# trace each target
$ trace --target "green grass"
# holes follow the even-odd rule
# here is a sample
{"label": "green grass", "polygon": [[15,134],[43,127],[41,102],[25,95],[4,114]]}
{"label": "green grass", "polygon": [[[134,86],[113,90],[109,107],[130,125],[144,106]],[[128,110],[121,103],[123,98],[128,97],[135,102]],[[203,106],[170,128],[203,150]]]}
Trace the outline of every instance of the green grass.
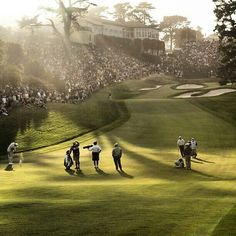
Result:
{"label": "green grass", "polygon": [[207,111],[210,112],[216,116],[217,116],[235,125],[236,123],[236,111],[235,113],[236,105],[236,93],[230,93],[223,96],[221,96],[213,98],[204,98],[195,100],[193,99],[191,100],[193,104],[198,106]]}
{"label": "green grass", "polygon": [[125,107],[122,102],[118,103],[113,101],[109,101],[105,95],[103,99],[93,98],[79,105],[69,104],[49,104],[47,110],[43,109],[29,108],[28,109],[20,108],[10,112],[10,116],[1,118],[0,123],[0,153],[5,153],[8,144],[13,141],[20,143],[20,147],[19,151],[23,151],[30,150],[41,147],[48,146],[68,140],[83,134],[102,127],[115,121],[123,116]]}
{"label": "green grass", "polygon": [[[233,94],[209,99],[175,99],[170,97],[179,91],[172,90],[173,85],[165,85],[158,90],[147,92],[140,92],[139,88],[155,86],[159,81],[131,81],[105,89],[93,96],[92,100],[102,100],[109,90],[127,105],[123,110],[130,118],[126,123],[113,123],[108,127],[102,128],[86,134],[78,138],[82,146],[97,140],[102,147],[100,167],[103,171],[98,173],[93,169],[90,154],[87,150],[81,149],[81,166],[83,172],[70,174],[64,171],[63,160],[66,149],[72,145],[70,141],[30,152],[24,153],[24,162],[22,166],[15,164],[15,171],[9,172],[3,170],[5,163],[0,163],[1,172],[0,199],[0,235],[7,235],[165,235],[183,236],[190,235],[235,235],[236,174],[236,143],[236,132],[235,110]],[[176,145],[176,138],[181,134],[186,140],[194,136],[199,142],[199,160],[194,161],[192,165],[193,171],[178,170],[173,167],[173,163],[179,155]],[[111,153],[114,142],[119,142],[123,149],[124,153],[122,160],[124,168],[126,174],[121,175],[115,171]],[[75,119],[70,119],[72,125],[79,127],[82,122],[76,123]],[[106,113],[110,114],[113,110],[113,105]],[[222,111],[225,115],[214,115]],[[90,121],[82,127],[89,127]],[[123,85],[125,96],[121,93]],[[41,126],[47,125],[43,121]],[[224,119],[226,115],[230,120]],[[51,107],[48,112],[52,111]]]}

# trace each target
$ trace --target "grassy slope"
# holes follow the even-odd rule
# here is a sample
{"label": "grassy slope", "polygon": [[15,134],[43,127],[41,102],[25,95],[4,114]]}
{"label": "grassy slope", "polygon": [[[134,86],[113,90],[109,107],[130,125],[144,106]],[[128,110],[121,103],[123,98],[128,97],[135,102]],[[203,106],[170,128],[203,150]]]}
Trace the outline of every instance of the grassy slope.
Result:
{"label": "grassy slope", "polygon": [[230,93],[223,96],[221,96],[214,98],[204,98],[195,100],[194,98],[192,101],[192,103],[207,111],[212,113],[212,114],[221,118],[235,125],[236,123],[236,111],[235,113],[236,105],[236,93]]}
{"label": "grassy slope", "polygon": [[[96,138],[102,147],[101,166],[103,172],[97,173],[93,170],[90,155],[87,150],[81,150],[81,162],[83,173],[70,175],[63,170],[62,162],[65,151],[70,142],[24,154],[25,162],[22,167],[16,165],[14,172],[1,172],[0,199],[0,233],[8,235],[24,235],[28,234],[53,235],[93,235],[201,235],[234,235],[236,228],[231,222],[235,221],[236,173],[235,120],[230,123],[210,112],[210,103],[203,110],[202,105],[197,105],[188,100],[167,99],[176,92],[167,85],[158,90],[142,94],[138,97],[133,97],[135,91],[142,86],[142,82],[130,82],[125,84],[127,98],[131,90],[131,99],[125,101],[131,116],[128,122],[110,132],[102,133],[98,131],[84,135],[78,140],[85,144],[89,144]],[[181,133],[186,139],[195,136],[199,142],[199,157],[203,160],[194,162],[192,172],[177,170],[173,167],[173,162],[178,156],[178,152],[175,146],[176,138]],[[126,173],[122,176],[115,172],[110,154],[112,146],[115,141],[119,142],[124,150],[123,162]],[[230,105],[228,116],[234,116],[235,110]],[[147,82],[143,82],[143,87],[147,87]],[[111,88],[115,95],[115,87]],[[121,93],[116,96],[122,98]],[[3,169],[5,164],[0,164]],[[158,82],[152,81],[153,85]]]}
{"label": "grassy slope", "polygon": [[16,142],[20,143],[20,151],[22,151],[50,145],[70,139],[84,133],[97,129],[115,121],[115,120],[123,115],[124,109],[124,104],[107,100],[107,94],[103,93],[100,96],[96,95],[91,99],[79,105],[67,104],[49,104],[47,110],[34,108],[26,109],[19,108],[11,112],[9,117],[1,117],[0,122],[0,153],[4,153],[9,143],[15,140]]}

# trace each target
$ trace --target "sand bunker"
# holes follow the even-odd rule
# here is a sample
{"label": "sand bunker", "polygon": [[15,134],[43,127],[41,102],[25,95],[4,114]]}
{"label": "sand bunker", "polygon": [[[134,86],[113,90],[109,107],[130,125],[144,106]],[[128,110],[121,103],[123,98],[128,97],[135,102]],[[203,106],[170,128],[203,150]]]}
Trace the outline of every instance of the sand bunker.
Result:
{"label": "sand bunker", "polygon": [[191,98],[196,97],[194,98],[205,97],[210,97],[219,96],[223,94],[234,92],[236,91],[236,89],[215,89],[217,90],[212,90],[208,92],[205,94],[198,96],[194,96],[192,95],[200,93],[198,92],[191,92],[182,94],[175,97],[176,98]]}
{"label": "sand bunker", "polygon": [[153,90],[157,89],[161,87],[160,85],[155,86],[157,87],[151,88],[143,88],[139,90],[141,91],[146,91]]}
{"label": "sand bunker", "polygon": [[217,90],[212,90],[207,93],[200,96],[197,97],[212,97],[217,96],[228,93],[235,92],[236,90],[234,89],[215,89]]}
{"label": "sand bunker", "polygon": [[177,86],[176,89],[182,90],[189,89],[197,89],[205,87],[203,85],[193,84],[182,84],[184,85]]}
{"label": "sand bunker", "polygon": [[[196,94],[200,92],[187,92],[189,93],[185,93],[177,96],[174,98],[191,98],[193,94]],[[195,97],[196,97],[196,96],[195,95]]]}

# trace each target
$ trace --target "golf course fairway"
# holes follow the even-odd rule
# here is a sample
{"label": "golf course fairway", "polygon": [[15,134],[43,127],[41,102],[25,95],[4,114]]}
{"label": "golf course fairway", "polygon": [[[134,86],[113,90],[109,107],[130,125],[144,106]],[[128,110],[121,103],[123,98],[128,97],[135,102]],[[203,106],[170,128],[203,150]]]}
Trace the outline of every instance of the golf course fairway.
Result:
{"label": "golf course fairway", "polygon": [[[181,92],[173,88],[178,84],[168,84],[162,81],[153,80],[130,81],[104,89],[94,95],[90,100],[102,99],[106,100],[108,91],[111,91],[113,101],[125,104],[124,117],[117,123],[113,118],[107,128],[102,121],[96,126],[88,126],[85,121],[81,124],[57,120],[61,134],[63,123],[66,130],[79,127],[76,133],[70,133],[62,140],[70,140],[57,144],[55,140],[50,140],[54,145],[22,153],[24,160],[21,165],[16,162],[14,166],[14,171],[4,171],[7,161],[6,156],[2,156],[0,164],[0,235],[135,235],[166,235],[180,236],[184,235],[213,236],[236,235],[236,94],[232,93],[212,98],[174,99]],[[175,142],[180,134],[186,141],[194,137],[198,143],[198,160],[192,160],[192,171],[176,169],[173,162],[180,156]],[[64,154],[70,147],[73,141],[77,139],[80,143],[82,172],[66,172],[63,165]],[[96,172],[92,164],[91,153],[82,147],[93,143],[96,139],[102,148],[99,166],[101,170]],[[124,173],[118,173],[115,169],[111,153],[113,146],[117,141],[123,149],[122,161]],[[43,126],[50,115],[42,120],[35,129],[43,134]],[[22,137],[27,130],[27,126],[24,132],[16,132],[15,139],[27,143]],[[161,85],[160,89],[148,91],[139,91],[143,88]],[[111,114],[116,107],[108,105],[110,110],[101,115]],[[99,116],[99,112],[89,120],[95,124]],[[57,137],[57,127],[51,131],[51,137]],[[79,129],[85,134],[71,140],[68,139],[79,134]],[[42,136],[42,146],[47,138]],[[62,117],[69,119],[64,112]],[[86,106],[83,111],[84,116],[86,112]],[[88,107],[87,112],[92,112]]]}

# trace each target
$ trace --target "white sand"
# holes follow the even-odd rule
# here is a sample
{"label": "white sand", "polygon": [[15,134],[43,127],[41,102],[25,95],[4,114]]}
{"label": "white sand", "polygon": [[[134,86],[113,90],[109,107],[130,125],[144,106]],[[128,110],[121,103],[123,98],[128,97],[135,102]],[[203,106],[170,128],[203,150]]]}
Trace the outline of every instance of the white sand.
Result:
{"label": "white sand", "polygon": [[196,94],[200,92],[187,92],[189,93],[185,93],[177,96],[174,98],[191,98],[193,94]]}
{"label": "white sand", "polygon": [[217,90],[212,90],[208,92],[205,94],[198,96],[193,96],[191,95],[196,94],[200,92],[191,92],[182,94],[175,97],[176,98],[190,98],[197,97],[195,98],[204,97],[210,97],[219,96],[223,94],[234,92],[236,92],[236,89],[215,89]]}
{"label": "white sand", "polygon": [[228,93],[235,92],[236,90],[236,89],[215,89],[217,90],[212,90],[207,93],[200,96],[197,97],[212,97],[217,96]]}
{"label": "white sand", "polygon": [[184,89],[197,89],[205,87],[203,85],[193,84],[185,84],[183,85],[178,86],[175,88],[181,90]]}
{"label": "white sand", "polygon": [[141,91],[146,91],[158,89],[162,86],[158,85],[156,87],[152,88],[143,88],[139,90]]}

